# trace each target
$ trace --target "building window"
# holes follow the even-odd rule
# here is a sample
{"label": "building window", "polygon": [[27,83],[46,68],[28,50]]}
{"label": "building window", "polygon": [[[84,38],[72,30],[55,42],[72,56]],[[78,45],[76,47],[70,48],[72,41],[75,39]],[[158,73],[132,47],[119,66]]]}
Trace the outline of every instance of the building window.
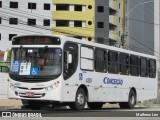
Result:
{"label": "building window", "polygon": [[44,10],[50,10],[50,4],[46,3],[44,5]]}
{"label": "building window", "polygon": [[75,5],[75,9],[74,7],[75,11],[82,11],[82,5]]}
{"label": "building window", "polygon": [[82,27],[82,21],[74,21],[74,27]]}
{"label": "building window", "polygon": [[92,25],[92,21],[88,21],[88,25]]}
{"label": "building window", "polygon": [[56,10],[61,10],[68,11],[69,9],[69,5],[65,4],[57,4],[56,6]]}
{"label": "building window", "polygon": [[89,36],[88,41],[91,41],[93,39],[90,37]]}
{"label": "building window", "polygon": [[104,22],[97,22],[97,28],[104,28]]}
{"label": "building window", "polygon": [[0,8],[2,8],[2,1],[0,1]]}
{"label": "building window", "polygon": [[35,25],[36,25],[36,19],[28,19],[28,25],[32,26]]}
{"label": "building window", "polygon": [[43,25],[46,26],[50,26],[50,21],[51,20],[47,19],[43,21]]}
{"label": "building window", "polygon": [[90,5],[89,4],[88,9],[92,9],[92,6]]}
{"label": "building window", "polygon": [[104,6],[98,6],[98,12],[104,12]]}
{"label": "building window", "polygon": [[82,39],[82,36],[74,36],[74,38],[79,39],[83,40]]}
{"label": "building window", "polygon": [[28,3],[28,9],[36,9],[36,3]]}
{"label": "building window", "polygon": [[18,2],[10,2],[10,8],[18,8]]}
{"label": "building window", "polygon": [[68,27],[69,25],[69,21],[67,20],[57,20],[56,22],[56,26],[63,27],[61,26],[65,27]]}
{"label": "building window", "polygon": [[2,18],[0,18],[0,25],[2,22]]}
{"label": "building window", "polygon": [[9,24],[17,25],[18,23],[18,18],[9,18]]}
{"label": "building window", "polygon": [[17,34],[9,34],[9,41],[11,41],[14,36],[17,36]]}

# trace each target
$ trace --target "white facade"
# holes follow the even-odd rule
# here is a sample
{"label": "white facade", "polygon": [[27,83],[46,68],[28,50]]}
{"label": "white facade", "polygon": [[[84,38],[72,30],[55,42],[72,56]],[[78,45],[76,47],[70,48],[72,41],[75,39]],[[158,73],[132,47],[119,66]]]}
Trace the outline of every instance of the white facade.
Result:
{"label": "white facade", "polygon": [[[4,51],[11,48],[11,42],[9,39],[9,34],[15,34],[19,35],[30,34],[50,34],[52,33],[51,29],[52,23],[52,0],[1,0],[0,1],[2,1],[2,5],[0,8],[0,16],[1,20],[0,27],[0,32],[1,36],[0,43],[0,50]],[[9,23],[9,18],[18,18],[18,24],[14,25]],[[28,19],[36,19],[36,25],[32,26],[29,26],[28,23]],[[10,8],[10,2],[18,2],[18,8]],[[36,3],[36,9],[28,9],[28,3]],[[50,25],[48,26],[44,26],[44,19],[50,20]],[[44,10],[44,4],[50,4],[50,10]]]}

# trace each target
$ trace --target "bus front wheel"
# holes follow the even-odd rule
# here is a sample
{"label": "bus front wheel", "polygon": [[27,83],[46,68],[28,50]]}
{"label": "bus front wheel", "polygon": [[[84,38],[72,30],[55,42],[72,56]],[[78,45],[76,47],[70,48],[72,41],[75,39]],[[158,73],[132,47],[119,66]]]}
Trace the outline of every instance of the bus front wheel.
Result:
{"label": "bus front wheel", "polygon": [[126,108],[133,109],[136,103],[136,93],[132,90],[131,90],[128,97],[128,102],[124,102],[120,103],[119,102],[120,108]]}
{"label": "bus front wheel", "polygon": [[86,100],[87,96],[86,98],[86,94],[84,90],[85,89],[80,88],[80,90],[79,88],[76,94],[74,105],[72,106],[70,106],[76,110],[83,110],[85,106]]}

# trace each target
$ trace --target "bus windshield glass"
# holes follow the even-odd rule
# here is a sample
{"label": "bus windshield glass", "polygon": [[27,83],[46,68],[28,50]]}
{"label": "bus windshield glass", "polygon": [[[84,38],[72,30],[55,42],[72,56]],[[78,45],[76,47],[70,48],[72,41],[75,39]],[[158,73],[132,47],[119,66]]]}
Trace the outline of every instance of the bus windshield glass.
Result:
{"label": "bus windshield glass", "polygon": [[11,61],[10,74],[14,75],[27,76],[47,76],[60,75],[62,70],[62,50],[59,48],[48,48],[44,47],[46,48],[13,48],[12,50],[11,57]]}

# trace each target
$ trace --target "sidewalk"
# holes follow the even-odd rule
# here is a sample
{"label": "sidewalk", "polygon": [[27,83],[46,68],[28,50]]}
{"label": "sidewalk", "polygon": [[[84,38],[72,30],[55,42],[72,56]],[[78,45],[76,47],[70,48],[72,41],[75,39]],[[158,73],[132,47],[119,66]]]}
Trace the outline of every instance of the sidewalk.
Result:
{"label": "sidewalk", "polygon": [[1,99],[0,102],[0,107],[7,107],[12,106],[10,107],[14,106],[17,107],[22,106],[21,100],[9,99]]}

